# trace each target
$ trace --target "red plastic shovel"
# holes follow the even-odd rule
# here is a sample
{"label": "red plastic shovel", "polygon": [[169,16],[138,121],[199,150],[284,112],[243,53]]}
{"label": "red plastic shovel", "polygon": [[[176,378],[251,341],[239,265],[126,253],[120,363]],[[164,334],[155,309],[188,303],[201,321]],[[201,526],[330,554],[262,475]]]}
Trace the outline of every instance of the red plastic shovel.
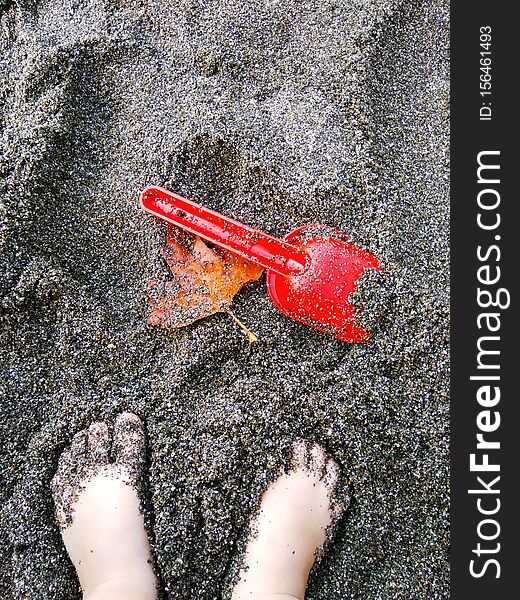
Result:
{"label": "red plastic shovel", "polygon": [[267,270],[267,283],[270,296],[275,305],[286,315],[332,335],[346,342],[362,342],[371,336],[358,321],[359,312],[349,300],[350,294],[355,291],[358,278],[366,268],[382,270],[376,257],[369,252],[355,247],[344,234],[327,226],[314,224],[302,226],[279,239],[245,225],[160,187],[150,186],[141,193],[141,206],[145,211],[193,234],[262,266]]}

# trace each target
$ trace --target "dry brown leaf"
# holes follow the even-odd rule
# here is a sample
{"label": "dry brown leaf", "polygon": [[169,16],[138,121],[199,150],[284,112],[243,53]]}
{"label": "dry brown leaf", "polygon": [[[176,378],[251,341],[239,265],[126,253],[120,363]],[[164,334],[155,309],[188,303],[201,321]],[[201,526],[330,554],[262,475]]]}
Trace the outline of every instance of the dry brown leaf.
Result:
{"label": "dry brown leaf", "polygon": [[161,283],[154,280],[149,281],[148,291],[152,311],[148,318],[150,324],[162,327],[182,327],[218,312],[228,312],[247,333],[250,341],[257,341],[256,337],[241,324],[231,311],[231,305],[234,297],[244,284],[258,279],[264,269],[235,254],[224,250],[210,248],[198,237],[189,236],[175,227],[168,227],[166,246],[160,250],[173,275],[172,280]]}

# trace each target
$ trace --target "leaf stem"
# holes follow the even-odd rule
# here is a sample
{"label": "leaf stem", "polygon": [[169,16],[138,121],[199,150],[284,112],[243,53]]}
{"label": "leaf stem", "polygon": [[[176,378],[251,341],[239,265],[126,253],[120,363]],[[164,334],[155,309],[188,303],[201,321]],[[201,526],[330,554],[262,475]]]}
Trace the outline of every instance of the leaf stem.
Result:
{"label": "leaf stem", "polygon": [[232,311],[228,309],[226,311],[246,334],[251,345],[259,342],[259,338],[249,329],[244,325]]}

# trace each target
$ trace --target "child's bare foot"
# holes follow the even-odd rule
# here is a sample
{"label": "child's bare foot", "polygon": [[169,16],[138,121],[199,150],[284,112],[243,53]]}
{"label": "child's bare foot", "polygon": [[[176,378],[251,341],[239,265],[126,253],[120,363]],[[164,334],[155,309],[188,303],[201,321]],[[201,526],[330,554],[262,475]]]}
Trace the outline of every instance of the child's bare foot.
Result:
{"label": "child's bare foot", "polygon": [[89,428],[76,434],[70,447],[63,452],[51,487],[55,504],[56,515],[67,551],[76,568],[85,600],[152,600],[156,598],[156,582],[151,562],[150,549],[139,504],[137,490],[140,484],[144,459],[145,437],[142,422],[135,414],[123,413],[116,420],[111,441],[107,425],[102,422],[92,424]]}
{"label": "child's bare foot", "polygon": [[251,536],[246,549],[245,566],[240,572],[240,579],[232,594],[232,600],[303,600],[310,570],[314,564],[317,552],[325,542],[327,530],[334,525],[344,508],[341,504],[331,508],[331,497],[337,483],[339,472],[338,464],[327,456],[323,448],[319,444],[310,445],[301,441],[294,443],[291,471],[283,474],[267,488],[262,497],[260,511],[251,528]]}

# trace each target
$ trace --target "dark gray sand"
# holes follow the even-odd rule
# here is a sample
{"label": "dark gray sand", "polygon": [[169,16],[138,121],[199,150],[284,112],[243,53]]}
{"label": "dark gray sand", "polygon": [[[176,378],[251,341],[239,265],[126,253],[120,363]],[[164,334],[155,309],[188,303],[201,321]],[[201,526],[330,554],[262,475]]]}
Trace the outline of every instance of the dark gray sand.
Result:
{"label": "dark gray sand", "polygon": [[[0,0],[0,366],[2,370],[0,410],[0,598],[59,600],[79,598],[78,586],[54,521],[50,485],[60,453],[76,432],[98,418],[110,421],[122,410],[133,410],[145,420],[148,438],[147,514],[166,598],[211,599],[227,596],[249,518],[267,481],[275,477],[295,436],[319,441],[341,465],[343,494],[350,483],[351,502],[327,555],[311,577],[308,600],[448,598],[448,321],[449,317],[448,192],[448,8],[446,0],[195,1]],[[379,256],[392,284],[375,337],[364,345],[348,345],[286,318],[270,303],[263,279],[238,293],[234,311],[262,340],[252,348],[229,315],[218,314],[172,333],[146,325],[148,279],[169,277],[159,251],[166,227],[138,209],[138,192],[150,182],[163,185],[278,236],[304,223],[323,223],[345,231]]]}

